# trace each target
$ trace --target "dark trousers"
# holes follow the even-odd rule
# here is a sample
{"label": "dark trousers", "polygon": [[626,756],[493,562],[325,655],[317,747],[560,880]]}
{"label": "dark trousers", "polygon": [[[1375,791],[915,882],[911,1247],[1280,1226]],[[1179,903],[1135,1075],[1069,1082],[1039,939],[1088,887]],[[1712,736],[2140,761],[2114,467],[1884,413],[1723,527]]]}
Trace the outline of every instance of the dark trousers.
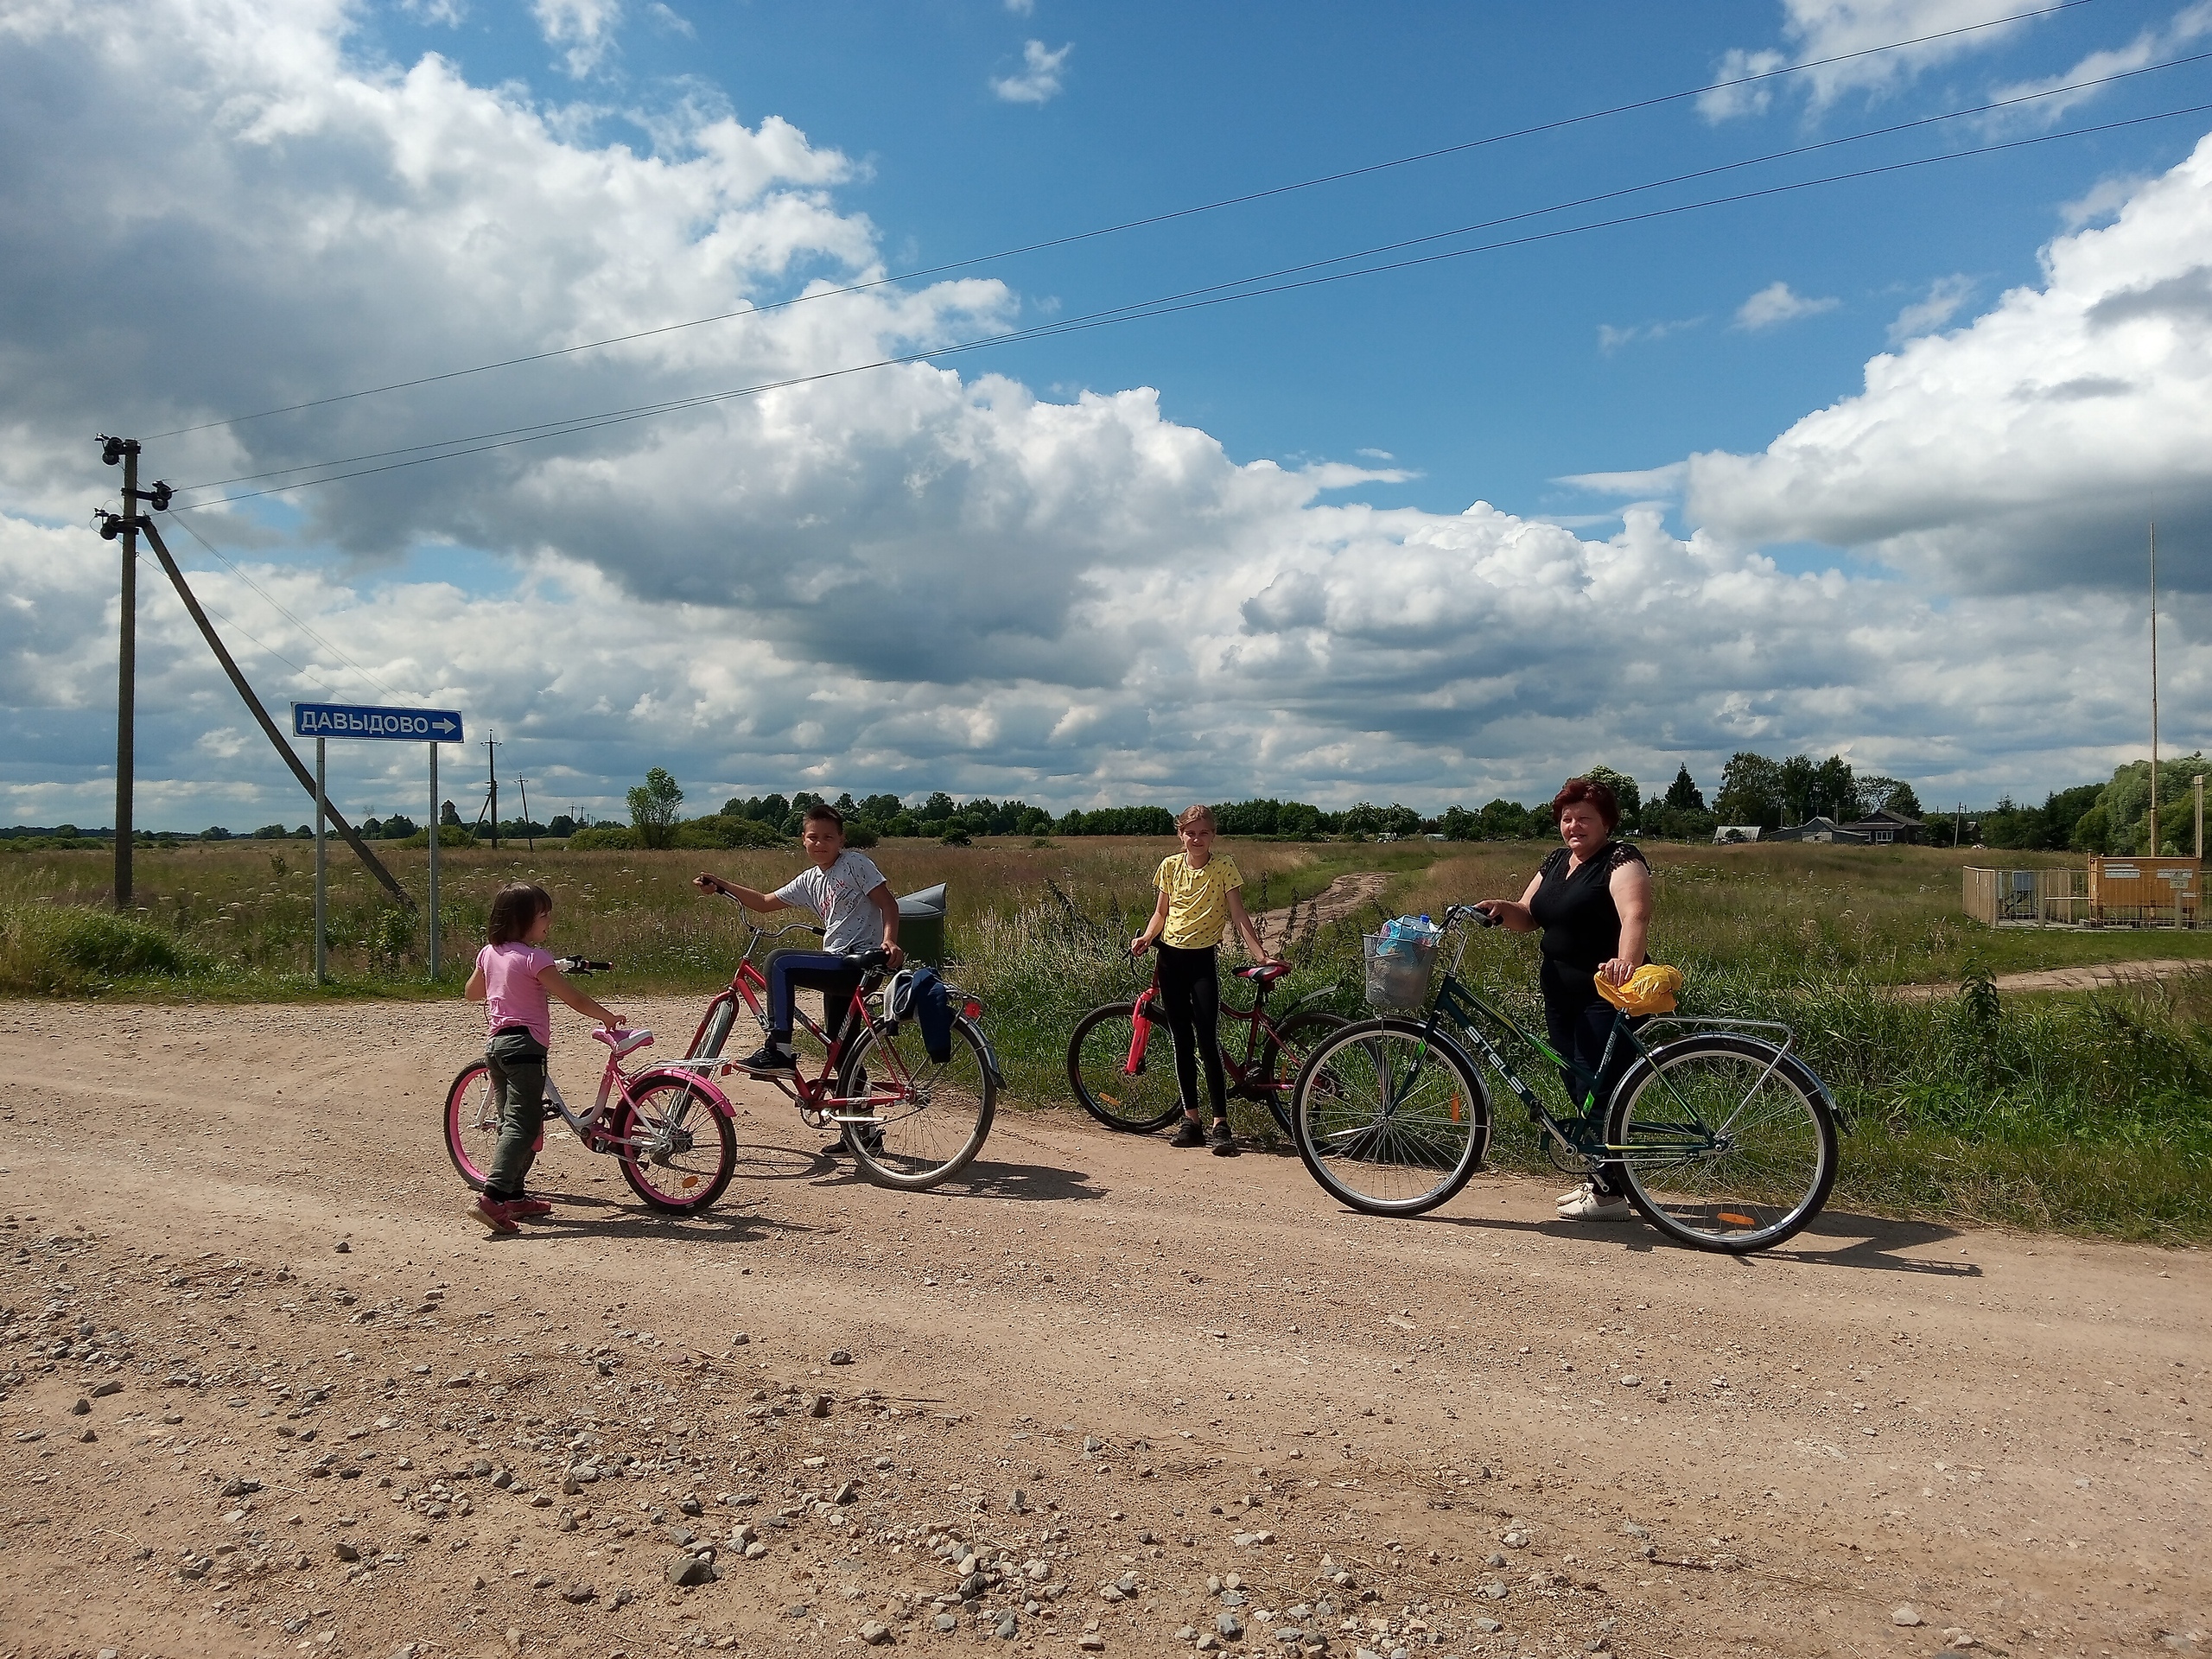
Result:
{"label": "dark trousers", "polygon": [[525,1027],[505,1027],[493,1035],[486,1048],[493,1103],[501,1130],[484,1187],[485,1197],[505,1203],[521,1197],[543,1128],[543,1108],[548,1051]]}
{"label": "dark trousers", "polygon": [[[1600,1069],[1618,1010],[1596,993],[1591,975],[1546,960],[1539,975],[1550,1046],[1570,1064],[1560,1072],[1570,1099],[1578,1109],[1593,1087],[1601,1109],[1634,1054],[1624,1042],[1617,1046],[1611,1063]],[[1644,1023],[1642,1018],[1630,1020],[1631,1028]]]}
{"label": "dark trousers", "polygon": [[850,1008],[852,996],[863,976],[847,957],[837,954],[793,950],[775,951],[770,957],[767,968],[771,1037],[786,1042],[793,1033],[795,992],[799,988],[818,989],[823,995],[823,1032],[830,1044],[837,1042]]}
{"label": "dark trousers", "polygon": [[[1601,1112],[1635,1052],[1624,1041],[1616,1044],[1609,1064],[1605,1058],[1607,1044],[1612,1039],[1618,1010],[1596,993],[1592,974],[1545,960],[1539,980],[1544,995],[1547,1030],[1552,1047],[1570,1063],[1560,1071],[1569,1098],[1578,1111],[1593,1090]],[[1609,1162],[1594,1179],[1599,1191],[1610,1193],[1624,1190],[1619,1165]],[[1648,1015],[1630,1020],[1631,1029],[1644,1024]]]}
{"label": "dark trousers", "polygon": [[1197,1070],[1202,1059],[1214,1117],[1226,1118],[1226,1085],[1218,1041],[1219,998],[1216,946],[1198,950],[1181,949],[1157,944],[1160,1001],[1173,1037],[1179,1091],[1185,1113],[1198,1116]]}

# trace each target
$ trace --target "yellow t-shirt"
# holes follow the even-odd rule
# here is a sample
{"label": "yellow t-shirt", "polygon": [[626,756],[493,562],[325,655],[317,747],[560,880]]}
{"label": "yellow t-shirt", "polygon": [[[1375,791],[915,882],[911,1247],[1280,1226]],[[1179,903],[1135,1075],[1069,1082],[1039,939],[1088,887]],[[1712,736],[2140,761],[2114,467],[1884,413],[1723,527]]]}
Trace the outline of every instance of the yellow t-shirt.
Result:
{"label": "yellow t-shirt", "polygon": [[1182,949],[1203,949],[1217,945],[1230,920],[1228,894],[1242,886],[1242,877],[1232,857],[1216,851],[1203,868],[1192,868],[1181,852],[1164,859],[1155,875],[1155,887],[1169,895],[1169,914],[1160,938],[1168,946]]}

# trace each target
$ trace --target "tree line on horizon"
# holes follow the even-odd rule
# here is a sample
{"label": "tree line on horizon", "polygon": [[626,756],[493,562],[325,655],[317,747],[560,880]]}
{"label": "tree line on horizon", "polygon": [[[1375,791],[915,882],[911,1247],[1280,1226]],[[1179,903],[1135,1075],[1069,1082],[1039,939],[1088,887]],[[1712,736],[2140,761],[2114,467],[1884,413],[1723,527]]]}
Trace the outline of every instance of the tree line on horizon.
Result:
{"label": "tree line on horizon", "polygon": [[[547,837],[575,846],[725,848],[781,845],[799,835],[807,807],[827,799],[848,819],[850,843],[865,847],[884,838],[927,838],[957,845],[983,836],[1172,836],[1175,812],[1158,804],[1121,805],[1054,813],[1018,799],[956,798],[938,790],[912,805],[895,793],[830,796],[806,791],[728,798],[714,814],[683,818],[683,791],[667,769],[655,766],[629,794],[629,822],[556,814],[543,821],[506,818],[496,829],[500,840]],[[1744,750],[1731,756],[1710,803],[1684,763],[1666,791],[1647,799],[1633,776],[1599,764],[1575,774],[1611,785],[1623,809],[1623,833],[1654,840],[1710,841],[1719,826],[1758,826],[1764,832],[1822,816],[1847,823],[1885,809],[1917,818],[1923,809],[1911,784],[1879,774],[1860,774],[1840,755],[1774,758]],[[1499,798],[1477,809],[1457,804],[1431,815],[1402,804],[1359,803],[1336,811],[1297,800],[1261,798],[1212,804],[1224,834],[1296,840],[1438,836],[1451,841],[1548,839],[1555,829],[1548,800],[1529,805]],[[1993,809],[1969,816],[1967,832],[1987,848],[2138,855],[2149,852],[2150,766],[2147,759],[2120,765],[2108,781],[2051,791],[2041,806],[2022,805],[2007,794]],[[2159,762],[2160,851],[2177,855],[2193,849],[2190,780],[2212,770],[2202,753]],[[0,827],[0,844],[18,851],[105,846],[113,831],[65,825]],[[215,826],[196,834],[140,830],[137,839],[149,844],[309,839],[311,828],[272,823],[247,833]],[[427,829],[407,814],[365,817],[358,828],[370,840],[426,844]],[[493,830],[465,822],[450,799],[441,805],[442,844],[471,845]]]}

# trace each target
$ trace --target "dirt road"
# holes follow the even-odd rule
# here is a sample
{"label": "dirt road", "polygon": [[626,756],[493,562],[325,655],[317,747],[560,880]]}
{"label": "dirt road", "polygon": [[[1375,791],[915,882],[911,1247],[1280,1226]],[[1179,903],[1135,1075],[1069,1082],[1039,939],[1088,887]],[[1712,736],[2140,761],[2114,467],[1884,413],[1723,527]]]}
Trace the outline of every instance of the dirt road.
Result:
{"label": "dirt road", "polygon": [[1285,945],[1293,924],[1301,935],[1307,927],[1325,925],[1362,911],[1382,894],[1389,884],[1389,876],[1382,872],[1356,872],[1341,875],[1310,900],[1261,913],[1253,919],[1263,943],[1272,950]]}
{"label": "dirt road", "polygon": [[[1551,1222],[1552,1185],[1484,1176],[1439,1217],[1389,1224],[1332,1209],[1291,1159],[1186,1155],[1059,1114],[1004,1114],[969,1179],[924,1196],[857,1185],[772,1094],[746,1093],[741,1177],[711,1218],[672,1224],[644,1212],[610,1165],[556,1139],[540,1169],[558,1214],[518,1238],[488,1240],[467,1223],[434,1126],[437,1101],[480,1028],[454,1006],[107,1009],[19,1002],[0,1006],[0,1164],[10,1205],[0,1238],[0,1651],[32,1655],[820,1654],[856,1644],[1157,1655],[1198,1647],[1277,1654],[1926,1655],[1972,1640],[1995,1654],[2212,1651],[2205,1472],[2209,1265],[2202,1255],[1830,1217],[1790,1249],[1748,1262],[1667,1249],[1643,1228]],[[583,1094],[590,1049],[565,1026],[556,1073]],[[617,1003],[682,1040],[690,1010]]]}
{"label": "dirt road", "polygon": [[[2205,969],[2207,964],[2203,959],[2145,959],[2007,973],[1993,976],[1993,982],[1999,995],[2029,991],[2096,990],[2124,983],[2153,981]],[[1955,996],[1960,988],[1955,983],[1912,985],[1900,988],[1898,995],[1923,1000]]]}

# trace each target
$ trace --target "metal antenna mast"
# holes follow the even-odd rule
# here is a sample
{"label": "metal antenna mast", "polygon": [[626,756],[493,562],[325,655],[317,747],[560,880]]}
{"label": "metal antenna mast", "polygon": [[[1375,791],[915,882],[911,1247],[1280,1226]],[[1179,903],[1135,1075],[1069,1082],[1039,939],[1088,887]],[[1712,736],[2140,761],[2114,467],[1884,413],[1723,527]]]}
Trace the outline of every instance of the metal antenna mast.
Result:
{"label": "metal antenna mast", "polygon": [[2148,856],[2157,857],[2162,849],[2158,818],[2158,767],[2159,748],[2158,718],[2156,536],[2155,520],[2150,523],[2150,656],[2152,726]]}

